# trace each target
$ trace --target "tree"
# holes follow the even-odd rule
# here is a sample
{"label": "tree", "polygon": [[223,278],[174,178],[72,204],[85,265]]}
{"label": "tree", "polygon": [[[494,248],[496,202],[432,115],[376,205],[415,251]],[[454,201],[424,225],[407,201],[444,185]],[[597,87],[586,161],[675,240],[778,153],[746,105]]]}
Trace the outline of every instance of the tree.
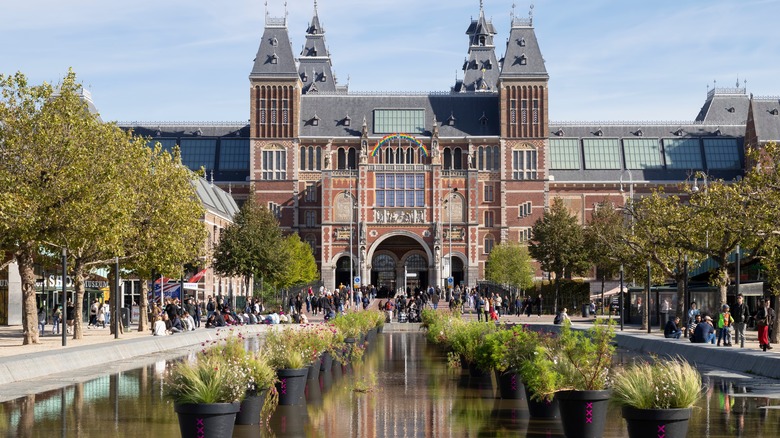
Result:
{"label": "tree", "polygon": [[282,283],[285,272],[285,264],[289,262],[288,246],[284,245],[281,231],[277,218],[268,209],[257,205],[251,198],[234,217],[234,222],[224,229],[221,233],[219,241],[215,249],[213,266],[216,272],[226,276],[243,276],[247,282],[253,277],[258,278],[276,285]]}
{"label": "tree", "polygon": [[297,233],[293,233],[283,239],[284,252],[288,254],[289,258],[284,266],[284,272],[281,276],[277,286],[281,288],[287,288],[303,284],[309,283],[319,278],[316,262],[313,255],[311,245],[302,241]]}
{"label": "tree", "polygon": [[[29,86],[24,75],[0,76],[2,99],[0,104],[0,232],[2,247],[15,255],[22,279],[24,344],[38,342],[36,314],[34,266],[41,253],[59,253],[61,249],[67,249],[71,271],[75,284],[75,323],[74,338],[81,338],[81,306],[84,294],[84,281],[91,269],[113,263],[115,257],[132,258],[139,253],[127,253],[127,242],[137,237],[136,208],[151,188],[140,178],[149,171],[148,150],[145,140],[134,137],[114,124],[102,122],[97,114],[92,114],[81,96],[81,86],[71,70],[55,91],[51,85]],[[183,218],[171,215],[162,223],[163,229],[181,239],[179,224]],[[178,181],[167,179],[166,185],[177,186]]]}
{"label": "tree", "polygon": [[146,165],[136,174],[138,187],[142,188],[135,200],[131,235],[125,242],[124,252],[126,257],[125,267],[139,276],[141,280],[141,293],[139,331],[147,330],[148,296],[147,279],[151,279],[153,271],[168,277],[177,277],[181,275],[183,265],[190,263],[200,266],[204,265],[208,233],[202,221],[204,210],[195,190],[197,175],[182,165],[179,149],[175,148],[171,153],[163,150],[158,142],[153,148],[144,147]]}
{"label": "tree", "polygon": [[584,273],[590,266],[585,249],[583,231],[575,216],[568,211],[561,198],[555,198],[553,203],[540,219],[536,221],[532,229],[532,238],[529,248],[530,254],[539,262],[542,269],[556,274],[556,284],[554,305],[557,311],[558,304],[559,280],[567,276],[575,275]]}
{"label": "tree", "polygon": [[504,242],[493,248],[488,258],[485,273],[485,278],[493,282],[521,289],[525,289],[533,286],[533,269],[530,256],[526,247],[512,242]]}
{"label": "tree", "polygon": [[[622,263],[622,257],[626,250],[623,244],[623,237],[626,233],[625,216],[621,210],[616,209],[612,203],[605,200],[600,203],[592,215],[585,230],[585,243],[591,262],[595,265],[597,274],[601,279],[601,288],[603,297],[606,279],[614,277]],[[604,303],[601,302],[603,314]]]}

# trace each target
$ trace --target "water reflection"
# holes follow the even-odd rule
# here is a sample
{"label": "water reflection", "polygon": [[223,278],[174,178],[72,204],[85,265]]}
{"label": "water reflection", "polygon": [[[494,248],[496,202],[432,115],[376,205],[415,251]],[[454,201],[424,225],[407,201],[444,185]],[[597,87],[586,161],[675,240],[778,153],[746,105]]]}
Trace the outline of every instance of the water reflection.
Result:
{"label": "water reflection", "polygon": [[[333,370],[307,382],[307,407],[280,406],[268,424],[260,426],[236,426],[234,437],[296,437],[300,436],[349,437],[394,437],[539,436],[550,437],[563,436],[559,420],[542,421],[529,418],[525,400],[499,400],[494,375],[470,375],[467,370],[447,369],[445,353],[427,344],[422,336],[409,333],[380,335],[362,363],[343,368],[334,363]],[[59,390],[46,392],[0,404],[0,434],[12,437],[166,437],[179,435],[177,420],[172,404],[163,398],[161,377],[164,364],[158,363],[143,368],[95,379]],[[688,436],[719,437],[775,437],[780,429],[780,404],[777,400],[780,389],[777,381],[756,378],[746,380],[706,377],[703,397],[694,410]],[[618,409],[610,408],[604,437],[626,437],[626,427]]]}

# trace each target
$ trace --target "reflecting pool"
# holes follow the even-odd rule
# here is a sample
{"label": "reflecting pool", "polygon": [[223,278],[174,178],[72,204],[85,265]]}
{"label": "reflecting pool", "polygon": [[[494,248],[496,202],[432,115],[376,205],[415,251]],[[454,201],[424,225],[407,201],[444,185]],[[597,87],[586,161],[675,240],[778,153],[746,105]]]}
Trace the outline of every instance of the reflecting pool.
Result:
{"label": "reflecting pool", "polygon": [[[446,354],[427,343],[422,335],[414,333],[381,334],[360,363],[346,369],[334,368],[332,373],[320,373],[319,380],[309,380],[307,388],[307,405],[303,407],[280,406],[265,426],[236,426],[234,437],[390,437],[563,436],[559,421],[530,420],[524,401],[501,400],[490,378],[470,378],[467,371],[447,368]],[[0,436],[19,437],[179,437],[177,418],[171,402],[163,398],[161,378],[167,365],[164,361],[153,365],[72,385],[61,390],[51,391],[0,404]],[[780,382],[771,379],[747,378],[711,370],[704,370],[706,390],[693,413],[688,437],[775,437],[780,435]],[[605,437],[627,437],[626,427],[618,408],[610,408]]]}

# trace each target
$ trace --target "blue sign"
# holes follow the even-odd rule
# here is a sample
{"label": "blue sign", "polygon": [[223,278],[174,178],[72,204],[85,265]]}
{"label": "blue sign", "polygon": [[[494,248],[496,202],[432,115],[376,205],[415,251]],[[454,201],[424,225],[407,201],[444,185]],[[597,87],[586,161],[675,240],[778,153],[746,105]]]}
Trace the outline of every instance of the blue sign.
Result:
{"label": "blue sign", "polygon": [[454,279],[453,277],[449,277],[447,278],[447,282],[449,285],[453,285],[454,283]]}
{"label": "blue sign", "polygon": [[354,284],[361,284],[361,278],[358,276],[354,277],[353,285]]}

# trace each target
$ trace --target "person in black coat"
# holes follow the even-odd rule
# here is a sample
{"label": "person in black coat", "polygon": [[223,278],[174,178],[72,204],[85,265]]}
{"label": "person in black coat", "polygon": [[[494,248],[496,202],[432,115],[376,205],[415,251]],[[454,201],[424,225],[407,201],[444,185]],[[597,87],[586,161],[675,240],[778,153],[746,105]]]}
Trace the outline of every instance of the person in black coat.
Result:
{"label": "person in black coat", "polygon": [[744,348],[745,332],[747,322],[751,314],[749,307],[744,301],[744,298],[742,294],[737,294],[737,301],[732,310],[732,316],[734,320],[735,340],[740,346],[740,348]]}

